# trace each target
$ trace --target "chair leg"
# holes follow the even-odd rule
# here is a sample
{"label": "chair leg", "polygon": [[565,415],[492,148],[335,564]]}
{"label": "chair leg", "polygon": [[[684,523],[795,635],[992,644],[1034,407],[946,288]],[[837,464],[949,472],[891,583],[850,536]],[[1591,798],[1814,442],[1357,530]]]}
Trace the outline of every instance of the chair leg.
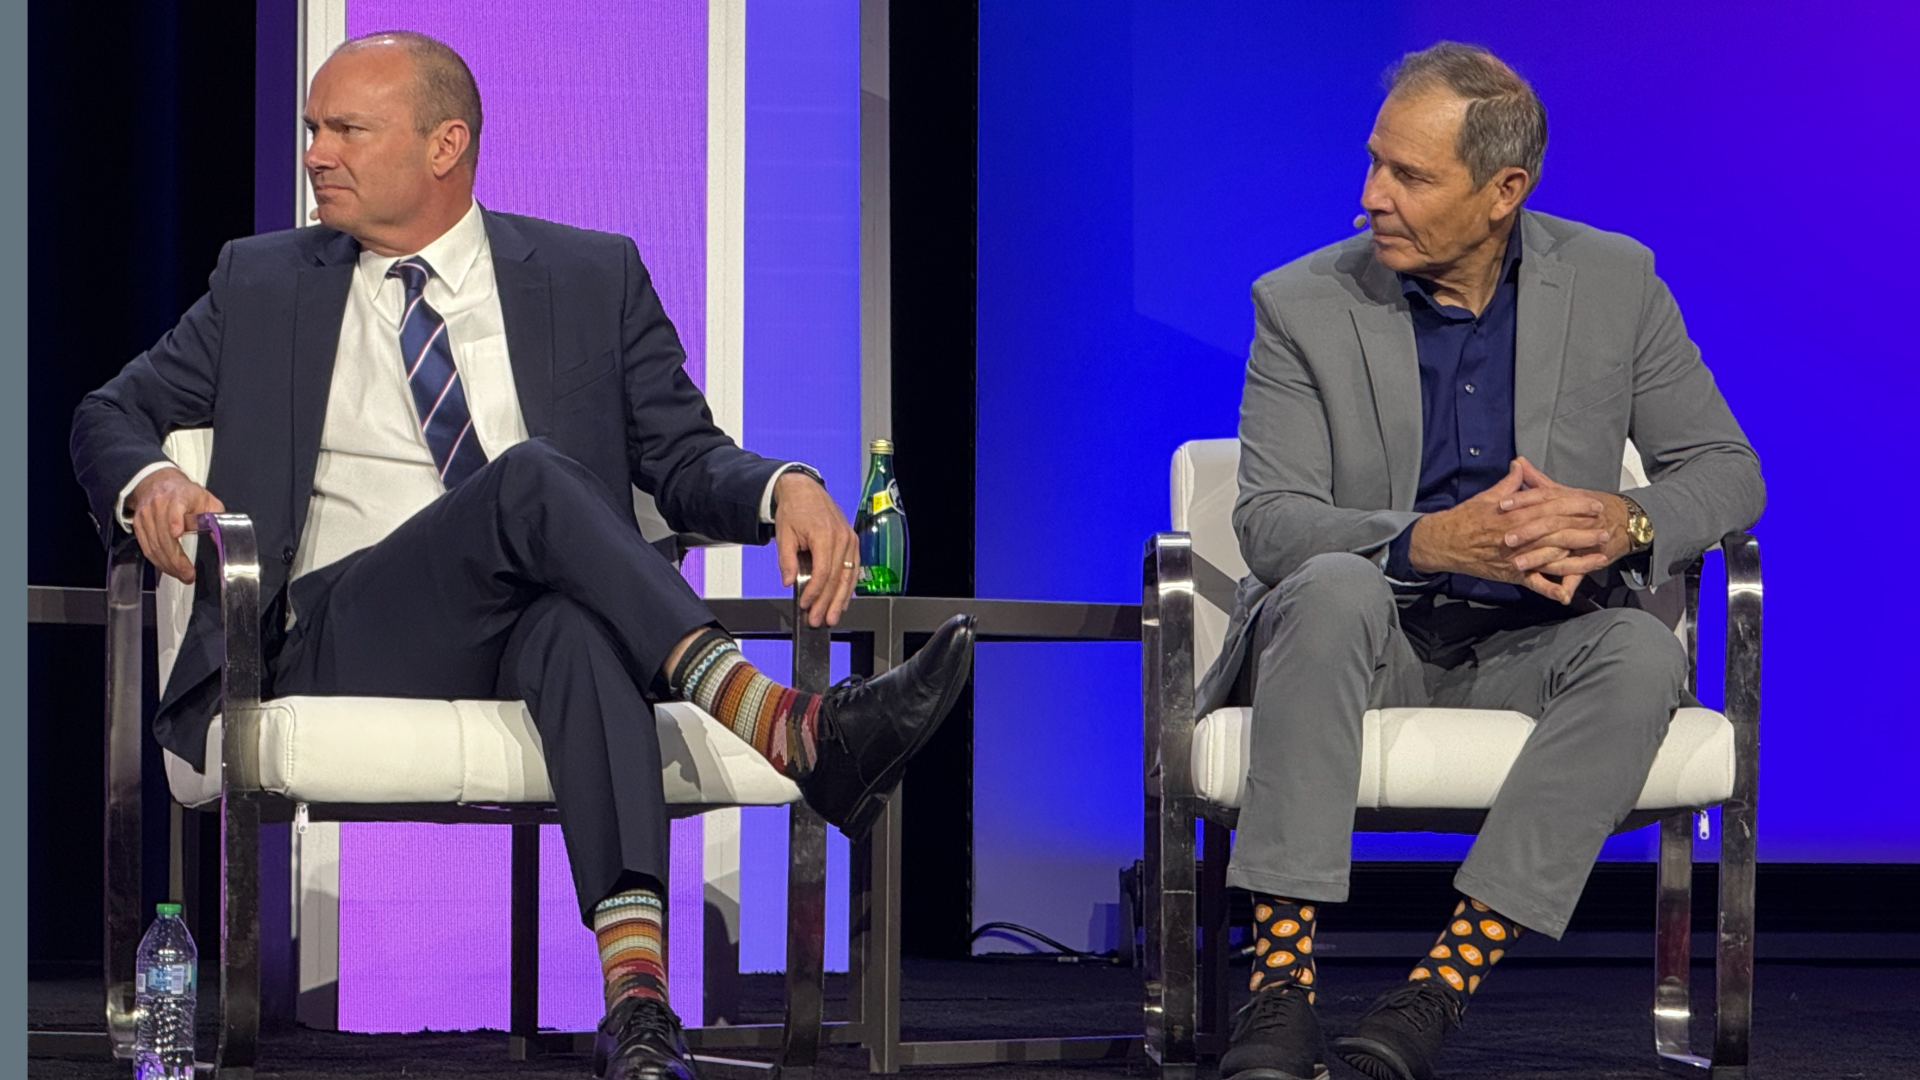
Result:
{"label": "chair leg", "polygon": [[253,1080],[260,1021],[259,804],[247,794],[227,793],[222,800],[221,904],[222,920],[221,1032],[216,1067],[220,1080]]}
{"label": "chair leg", "polygon": [[[1199,1012],[1196,1034],[1224,1038],[1227,1029],[1229,977],[1229,908],[1226,877],[1230,851],[1230,831],[1223,826],[1210,820],[1204,823],[1198,902],[1200,916],[1198,962],[1200,974],[1197,989]],[[1208,1046],[1196,1048],[1202,1053],[1211,1050],[1211,1039]]]}
{"label": "chair leg", "polygon": [[1656,982],[1652,1014],[1656,1052],[1665,1062],[1702,1069],[1710,1063],[1691,1052],[1690,958],[1692,883],[1692,813],[1681,813],[1660,820],[1660,851],[1657,874],[1655,965]]}
{"label": "chair leg", "polygon": [[1145,854],[1148,879],[1144,888],[1147,934],[1147,989],[1146,1046],[1159,1065],[1162,1080],[1192,1080],[1196,1066],[1196,1001],[1195,820],[1175,801],[1150,793],[1146,800],[1150,831]]}
{"label": "chair leg", "polygon": [[789,806],[789,877],[785,1033],[778,1066],[779,1075],[790,1080],[808,1080],[817,1061],[822,1031],[824,983],[826,824],[804,801]]}
{"label": "chair leg", "polygon": [[144,559],[115,557],[110,566],[107,583],[108,602],[105,701],[105,782],[103,934],[106,1030],[114,1057],[131,1059],[135,1034],[135,956],[148,915],[142,901],[142,837],[143,641],[141,581]]}
{"label": "chair leg", "polygon": [[537,824],[513,824],[511,828],[510,885],[510,1004],[509,1057],[514,1060],[525,1060],[538,1055],[540,862],[541,826]]}
{"label": "chair leg", "polygon": [[1744,1080],[1747,1074],[1752,1017],[1755,940],[1755,808],[1753,800],[1734,799],[1723,804],[1721,816],[1721,854],[1719,868],[1719,911],[1716,956],[1716,1026],[1711,1074],[1714,1080]]}

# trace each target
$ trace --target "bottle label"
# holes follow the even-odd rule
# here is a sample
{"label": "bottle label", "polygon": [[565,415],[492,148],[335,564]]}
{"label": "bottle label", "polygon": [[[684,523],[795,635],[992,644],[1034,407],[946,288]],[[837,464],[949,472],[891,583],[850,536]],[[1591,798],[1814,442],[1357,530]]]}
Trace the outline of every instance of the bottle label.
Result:
{"label": "bottle label", "polygon": [[876,516],[885,511],[891,509],[904,514],[904,509],[901,504],[897,481],[889,483],[887,487],[871,496],[868,509],[869,514]]}
{"label": "bottle label", "polygon": [[146,989],[151,993],[171,995],[184,995],[190,992],[193,986],[193,966],[186,964],[173,964],[169,965],[156,965],[148,969],[146,976]]}

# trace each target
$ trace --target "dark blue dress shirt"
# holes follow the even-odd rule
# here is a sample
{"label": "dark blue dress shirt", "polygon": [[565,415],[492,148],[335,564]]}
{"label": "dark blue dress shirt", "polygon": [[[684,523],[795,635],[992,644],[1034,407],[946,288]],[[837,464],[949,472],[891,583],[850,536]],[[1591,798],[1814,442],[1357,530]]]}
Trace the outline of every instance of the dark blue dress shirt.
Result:
{"label": "dark blue dress shirt", "polygon": [[[1497,286],[1486,308],[1476,317],[1470,310],[1438,301],[1431,281],[1403,274],[1399,277],[1413,320],[1421,382],[1423,419],[1422,459],[1415,510],[1425,513],[1448,509],[1494,485],[1505,476],[1516,454],[1513,425],[1518,271],[1521,244],[1517,220],[1510,234]],[[1408,559],[1411,526],[1390,544],[1385,571],[1402,591],[1432,592],[1488,604],[1512,604],[1534,595],[1521,587],[1460,574],[1424,575],[1413,569]]]}

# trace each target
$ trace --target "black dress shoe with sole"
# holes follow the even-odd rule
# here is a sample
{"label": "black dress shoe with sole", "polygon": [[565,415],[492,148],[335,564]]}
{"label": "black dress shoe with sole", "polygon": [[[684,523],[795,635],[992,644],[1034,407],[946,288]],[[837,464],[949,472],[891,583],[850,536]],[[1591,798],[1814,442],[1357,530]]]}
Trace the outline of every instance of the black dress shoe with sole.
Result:
{"label": "black dress shoe with sole", "polygon": [[1333,1048],[1345,1062],[1371,1080],[1433,1080],[1432,1063],[1448,1030],[1459,1027],[1465,1006],[1463,1000],[1434,979],[1409,982],[1384,993],[1372,1004],[1352,1035],[1334,1040]]}
{"label": "black dress shoe with sole", "polygon": [[1222,1080],[1325,1080],[1328,1076],[1324,1038],[1306,988],[1294,983],[1285,983],[1259,990],[1234,1016],[1227,1051],[1220,1060],[1219,1073]]}
{"label": "black dress shoe with sole", "polygon": [[684,1040],[680,1020],[664,1002],[654,998],[629,996],[616,1002],[596,1031],[593,1055],[593,1075],[599,1080],[699,1080],[699,1076]]}
{"label": "black dress shoe with sole", "polygon": [[871,679],[848,679],[824,695],[816,730],[816,759],[810,772],[798,780],[807,803],[823,818],[855,840],[866,834],[912,758],[936,732],[963,688],[971,671],[974,639],[974,616],[961,614],[947,621],[916,654],[898,667]]}

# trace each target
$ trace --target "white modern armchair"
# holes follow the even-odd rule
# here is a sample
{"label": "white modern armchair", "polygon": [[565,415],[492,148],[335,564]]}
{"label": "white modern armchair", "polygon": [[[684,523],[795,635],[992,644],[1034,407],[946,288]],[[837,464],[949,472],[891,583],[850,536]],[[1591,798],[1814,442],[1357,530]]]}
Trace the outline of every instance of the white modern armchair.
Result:
{"label": "white modern armchair", "polygon": [[[165,774],[175,802],[220,815],[220,1077],[251,1077],[256,1062],[262,977],[260,825],[268,821],[397,821],[512,825],[511,1052],[522,1057],[557,1037],[537,1033],[538,826],[557,820],[537,729],[521,702],[302,696],[262,700],[259,567],[251,522],[241,514],[207,514],[200,519],[197,564],[202,588],[217,590],[225,629],[224,708],[210,730],[205,774],[168,752]],[[820,1038],[824,933],[825,825],[802,801],[797,787],[710,716],[690,704],[668,703],[655,708],[669,810],[675,817],[746,805],[790,805],[789,911],[803,922],[789,933],[787,1022],[783,1030],[689,1029],[690,1045],[779,1048],[779,1066],[803,1072],[813,1064]],[[140,901],[140,749],[142,737],[142,555],[130,541],[110,557],[108,588],[106,957],[108,1034],[118,1057],[130,1052],[134,1024],[133,963],[144,915]],[[154,596],[160,684],[171,670],[192,604],[194,589],[162,576]],[[211,431],[177,431],[166,441],[167,456],[197,481],[204,478],[212,454]],[[792,620],[797,672],[825,672],[826,633],[808,630],[798,613]]]}
{"label": "white modern armchair", "polygon": [[[1247,573],[1230,517],[1237,493],[1238,441],[1192,441],[1178,448],[1172,461],[1172,527],[1146,545],[1142,612],[1145,768],[1146,1047],[1166,1078],[1191,1077],[1199,1058],[1224,1049],[1227,979],[1225,876],[1229,841],[1245,783],[1251,734],[1250,709],[1241,702],[1195,718],[1195,687],[1222,647],[1237,580]],[[1656,1051],[1665,1061],[1719,1078],[1745,1077],[1751,1021],[1761,608],[1758,544],[1750,534],[1737,533],[1721,541],[1727,581],[1725,713],[1689,707],[1677,711],[1626,829],[1660,822],[1653,1017]],[[1518,712],[1428,708],[1370,710],[1363,719],[1362,773],[1356,800],[1357,831],[1475,831],[1534,724]],[[1713,805],[1722,807],[1715,1033],[1711,1057],[1693,1054],[1688,1033],[1693,816]],[[1697,661],[1695,623],[1701,562],[1665,588],[1681,591],[1676,630],[1691,661]],[[1637,452],[1625,447],[1622,488],[1645,484]],[[1439,759],[1447,745],[1471,745],[1475,753]],[[1205,836],[1196,870],[1196,820]]]}

